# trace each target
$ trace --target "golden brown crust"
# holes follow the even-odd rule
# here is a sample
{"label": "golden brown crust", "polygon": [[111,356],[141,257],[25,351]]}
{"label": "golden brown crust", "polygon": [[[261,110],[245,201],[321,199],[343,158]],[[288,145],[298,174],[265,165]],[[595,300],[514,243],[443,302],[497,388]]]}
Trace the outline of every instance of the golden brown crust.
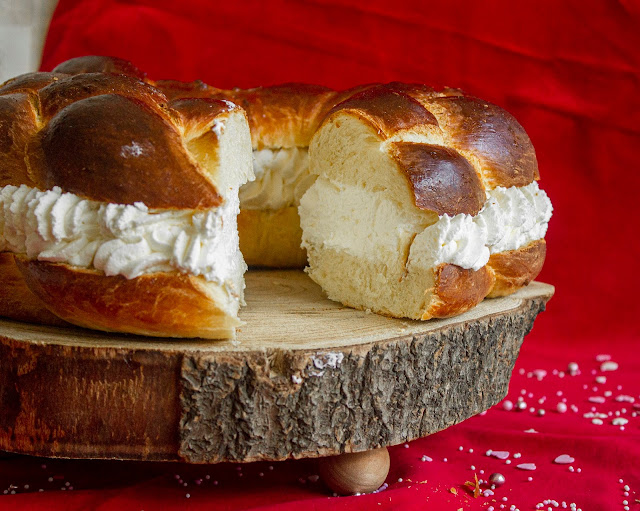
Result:
{"label": "golden brown crust", "polygon": [[[418,208],[432,210],[440,214],[454,215],[460,212],[478,213],[478,197],[484,194],[484,188],[525,186],[539,177],[536,157],[530,140],[525,131],[509,113],[494,105],[465,95],[460,91],[449,89],[439,92],[422,85],[393,83],[372,86],[336,105],[322,122],[321,127],[342,115],[353,116],[374,127],[382,143],[391,140],[387,147],[414,190],[415,203]],[[418,150],[398,151],[398,144],[421,143],[427,147],[435,145],[442,146],[437,166],[440,176],[434,175],[433,150],[425,150],[420,161]],[[446,193],[441,196],[438,187],[449,183],[449,178],[459,181],[464,174],[464,184],[457,193]],[[433,186],[415,187],[420,182],[433,183]],[[471,176],[471,169],[475,172],[477,179]],[[415,140],[422,135],[423,140]]]}
{"label": "golden brown crust", "polygon": [[94,73],[123,74],[144,80],[147,75],[130,62],[116,57],[100,56],[84,56],[70,59],[58,65],[52,72],[71,74]]}
{"label": "golden brown crust", "polygon": [[15,264],[14,255],[9,253],[0,253],[0,292],[0,316],[20,321],[55,326],[64,326],[68,324],[48,310],[42,301],[35,295],[28,288],[22,275]]}
{"label": "golden brown crust", "polygon": [[433,269],[436,283],[431,301],[428,306],[422,319],[450,317],[467,311],[474,307],[486,297],[493,285],[494,277],[492,273],[486,266],[476,271],[469,269],[464,269],[458,266],[450,264],[442,264]]}
{"label": "golden brown crust", "polygon": [[137,100],[144,103],[161,115],[167,117],[170,113],[166,110],[167,98],[161,91],[131,76],[119,75],[111,75],[100,73],[89,73],[64,78],[66,79],[57,80],[41,88],[38,92],[41,104],[41,115],[46,121],[64,108],[80,100],[106,94],[115,94]]}
{"label": "golden brown crust", "polygon": [[306,251],[301,246],[302,232],[296,207],[287,207],[276,211],[260,210],[241,210],[238,219],[238,228],[240,240],[240,249],[246,262],[249,266],[260,267],[285,268],[303,268],[307,261]]}
{"label": "golden brown crust", "polygon": [[0,97],[0,187],[10,184],[15,185],[25,184],[32,185],[32,181],[28,174],[28,169],[26,164],[27,148],[28,143],[38,130],[38,122],[36,112],[33,105],[34,98],[25,93],[11,93]]}
{"label": "golden brown crust", "polygon": [[178,99],[170,101],[169,105],[171,109],[178,113],[181,118],[183,128],[186,133],[203,133],[211,130],[209,129],[213,122],[222,114],[230,112],[233,110],[239,110],[235,105],[226,101],[209,98],[190,98],[186,99]]}
{"label": "golden brown crust", "polygon": [[403,87],[394,88],[390,85],[373,86],[357,93],[337,105],[329,112],[329,116],[338,112],[347,113],[358,116],[376,128],[377,132],[384,138],[390,138],[400,130],[421,130],[426,126],[431,125],[436,126],[437,122],[434,116],[419,102],[406,93]]}
{"label": "golden brown crust", "polygon": [[163,92],[169,100],[192,98],[216,98],[216,95],[225,92],[222,90],[211,86],[199,80],[191,82],[183,82],[175,80],[158,80],[153,82],[153,85]]}
{"label": "golden brown crust", "polygon": [[30,163],[37,183],[46,190],[58,185],[64,190],[92,200],[125,204],[142,202],[151,208],[186,208],[195,209],[217,207],[222,200],[215,187],[203,174],[201,170],[184,148],[182,137],[174,126],[141,101],[114,94],[106,94],[83,99],[70,104],[55,115],[40,132],[38,143],[40,151],[34,150],[34,154],[41,155],[41,160]]}
{"label": "golden brown crust", "polygon": [[240,322],[217,307],[205,289],[202,279],[175,273],[157,273],[145,275],[129,280],[121,276],[107,277],[99,271],[75,268],[64,264],[32,261],[17,257],[17,265],[31,291],[50,307],[56,315],[76,325],[106,331],[122,332],[153,336],[218,338],[232,336],[233,329]]}
{"label": "golden brown crust", "polygon": [[0,86],[0,95],[21,92],[30,92],[32,93],[46,86],[59,80],[68,78],[69,76],[62,73],[40,72],[34,72],[21,75],[9,80]]}
{"label": "golden brown crust", "polygon": [[304,84],[284,84],[276,86],[246,90],[237,90],[229,91],[227,98],[247,110],[249,119],[254,149],[289,147],[307,147],[323,116],[334,103],[337,93],[324,87]]}
{"label": "golden brown crust", "polygon": [[302,84],[287,84],[243,90],[239,89],[227,90],[216,89],[198,81],[189,84],[168,80],[154,82],[169,98],[174,99],[194,97],[203,98],[225,99],[239,105],[247,112],[252,138],[252,145],[255,150],[267,148],[307,147],[325,113],[343,96],[336,92],[321,86]]}
{"label": "golden brown crust", "polygon": [[456,151],[445,147],[413,142],[397,142],[392,144],[390,151],[394,155],[399,168],[408,178],[412,188],[417,208],[434,211],[440,215],[446,214],[453,216],[461,213],[475,215],[482,209],[486,196],[479,178],[471,164]]}
{"label": "golden brown crust", "polygon": [[544,239],[531,242],[527,245],[516,250],[512,250],[494,254],[490,258],[487,266],[495,277],[495,282],[488,296],[493,297],[505,296],[513,293],[519,289],[527,285],[537,277],[543,266],[546,255],[546,243]]}
{"label": "golden brown crust", "polygon": [[[188,150],[184,136],[185,129],[191,138],[199,136],[198,129],[206,131],[222,111],[232,109],[232,105],[208,100],[199,101],[206,107],[198,110],[192,104],[187,114],[172,108],[161,91],[137,79],[140,74],[131,72],[130,76],[89,72],[95,70],[129,69],[117,61],[111,66],[107,57],[95,59],[75,59],[69,72],[83,73],[76,75],[57,73],[33,73],[11,80],[0,88],[0,153],[7,161],[0,176],[3,183],[34,185],[42,189],[59,186],[65,190],[93,200],[124,203],[143,202],[151,208],[183,208],[198,209],[218,206],[222,200],[210,175]],[[216,134],[208,134],[207,142],[216,154],[217,140]],[[211,155],[207,155],[207,166],[212,167]],[[140,182],[149,182],[155,185],[141,187]]]}
{"label": "golden brown crust", "polygon": [[461,96],[432,98],[426,105],[435,115],[450,144],[457,149],[463,151],[477,161],[478,169],[486,183],[492,188],[496,186],[510,187],[515,186],[524,186],[539,178],[537,160],[533,146],[526,132],[513,116],[500,107],[473,97]]}

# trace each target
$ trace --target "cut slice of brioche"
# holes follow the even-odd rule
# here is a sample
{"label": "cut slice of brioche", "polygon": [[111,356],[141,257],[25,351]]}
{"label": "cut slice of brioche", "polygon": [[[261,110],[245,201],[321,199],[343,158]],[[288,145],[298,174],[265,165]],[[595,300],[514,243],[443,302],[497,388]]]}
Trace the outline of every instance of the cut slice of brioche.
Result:
{"label": "cut slice of brioche", "polygon": [[[330,298],[351,306],[397,317],[424,319],[454,315],[470,309],[492,292],[495,297],[512,292],[536,276],[544,259],[544,241],[490,257],[473,219],[484,207],[488,190],[495,186],[524,186],[538,177],[537,165],[531,144],[522,127],[507,113],[495,106],[452,90],[439,93],[423,86],[391,84],[366,89],[337,105],[324,120],[311,142],[310,153],[311,171],[319,177],[303,197],[299,209],[303,238],[309,261],[308,273],[327,293]],[[439,234],[442,222],[447,225],[447,231]],[[444,257],[451,246],[458,247]]]}
{"label": "cut slice of brioche", "polygon": [[[251,141],[247,118],[243,110],[230,102],[204,98],[171,101],[159,90],[133,76],[89,72],[75,76],[36,73],[13,80],[0,87],[0,111],[24,111],[21,117],[34,120],[9,129],[14,138],[0,154],[4,170],[2,185],[26,185],[44,191],[60,187],[62,191],[97,204],[133,205],[151,215],[170,211],[204,214],[237,202],[238,188],[252,176]],[[237,247],[226,251],[220,264],[230,267],[217,281],[179,269],[147,273],[130,279],[120,275],[109,276],[92,267],[78,267],[61,261],[43,260],[16,252],[17,266],[12,266],[11,257],[5,261],[3,280],[10,283],[11,298],[0,296],[0,312],[16,319],[24,319],[25,315],[11,310],[11,301],[24,292],[24,284],[10,279],[11,271],[17,267],[32,293],[24,302],[31,303],[32,318],[51,324],[57,322],[36,305],[40,303],[57,317],[77,325],[103,330],[159,336],[223,338],[234,337],[238,310],[243,298],[245,264],[239,251],[235,214],[224,220],[227,245]]]}

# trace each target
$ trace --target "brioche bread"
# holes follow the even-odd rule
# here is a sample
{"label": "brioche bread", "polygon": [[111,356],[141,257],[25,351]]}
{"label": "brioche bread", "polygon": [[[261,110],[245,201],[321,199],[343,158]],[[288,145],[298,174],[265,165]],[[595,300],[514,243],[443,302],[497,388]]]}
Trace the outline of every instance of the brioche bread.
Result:
{"label": "brioche bread", "polygon": [[[239,251],[236,225],[239,187],[252,177],[250,134],[245,112],[230,102],[212,99],[183,99],[170,101],[160,90],[138,79],[145,77],[133,67],[108,58],[69,61],[52,73],[34,73],[16,78],[0,86],[0,253],[0,285],[6,290],[0,298],[0,315],[57,324],[63,320],[76,325],[105,330],[157,336],[222,338],[234,336],[238,309],[243,298],[245,264]],[[19,296],[28,311],[16,311],[15,302]],[[106,70],[128,74],[104,74],[106,64],[112,67]]]}
{"label": "brioche bread", "polygon": [[[26,74],[0,86],[0,190],[5,210],[0,209],[0,286],[7,291],[0,298],[0,315],[47,324],[74,324],[102,329],[154,335],[232,337],[242,296],[244,263],[237,252],[236,217],[240,185],[239,244],[246,260],[255,266],[304,267],[309,255],[309,274],[332,298],[350,306],[393,316],[426,319],[463,313],[486,297],[509,295],[538,276],[547,251],[544,238],[552,208],[545,193],[537,187],[538,167],[531,142],[519,123],[500,108],[450,88],[439,92],[424,86],[403,84],[369,85],[338,92],[323,87],[297,84],[242,90],[220,90],[200,82],[153,81],[129,62],[107,57],[81,57],[63,63],[51,72]],[[224,248],[217,247],[217,261],[228,261],[227,279],[198,267],[189,257],[167,259],[154,253],[113,265],[102,252],[50,245],[9,232],[16,225],[26,230],[25,212],[36,218],[36,210],[61,211],[59,203],[82,204],[96,222],[116,229],[124,217],[146,225],[174,225],[173,232],[186,229],[197,240],[203,214],[224,226]],[[251,151],[257,180],[243,184],[251,178]],[[55,225],[44,222],[54,242]],[[86,234],[90,249],[97,240]]]}
{"label": "brioche bread", "polygon": [[450,316],[469,310],[487,296],[509,294],[536,277],[541,268],[545,253],[544,237],[551,212],[550,201],[537,185],[538,169],[532,145],[524,130],[508,113],[493,105],[450,89],[440,93],[419,85],[393,84],[370,87],[332,108],[313,137],[310,150],[311,172],[319,177],[302,198],[299,210],[305,248],[309,258],[308,274],[334,299],[347,305],[392,316],[419,319]]}

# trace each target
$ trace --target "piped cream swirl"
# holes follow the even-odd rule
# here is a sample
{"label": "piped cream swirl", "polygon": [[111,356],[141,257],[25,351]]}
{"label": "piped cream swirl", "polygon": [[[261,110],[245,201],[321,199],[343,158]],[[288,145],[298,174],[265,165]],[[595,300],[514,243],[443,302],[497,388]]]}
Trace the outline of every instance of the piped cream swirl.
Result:
{"label": "piped cream swirl", "polygon": [[486,239],[486,244],[492,254],[517,249],[532,241],[544,238],[553,209],[550,201],[545,191],[540,189],[536,181],[524,187],[498,187],[487,192],[487,200],[483,208],[473,221],[481,228]]}
{"label": "piped cream swirl", "polygon": [[435,266],[442,263],[454,264],[463,268],[477,270],[487,263],[491,254],[518,249],[533,241],[544,238],[553,209],[547,194],[540,189],[536,181],[524,187],[498,187],[487,192],[487,199],[481,211],[475,216],[461,214],[454,216],[442,215],[435,224],[428,227],[417,236],[411,251],[412,257],[423,258],[422,254],[431,254],[429,264]]}
{"label": "piped cream swirl", "polygon": [[489,261],[490,251],[486,244],[486,238],[476,224],[472,216],[460,214],[452,217],[445,215],[441,216],[437,222],[417,234],[411,246],[408,262],[408,266],[415,265],[428,268],[444,263],[454,264],[463,268],[477,270],[484,266]]}
{"label": "piped cream swirl", "polygon": [[30,259],[53,262],[62,262],[75,266],[103,271],[107,276],[122,275],[129,279],[148,273],[176,271],[203,276],[206,280],[218,283],[233,282],[247,269],[239,251],[236,219],[239,209],[237,194],[232,193],[221,207],[208,211],[178,210],[151,211],[142,202],[130,205],[104,203],[85,199],[56,187],[46,192],[23,185],[19,187],[9,185],[0,189],[0,250],[26,255]]}

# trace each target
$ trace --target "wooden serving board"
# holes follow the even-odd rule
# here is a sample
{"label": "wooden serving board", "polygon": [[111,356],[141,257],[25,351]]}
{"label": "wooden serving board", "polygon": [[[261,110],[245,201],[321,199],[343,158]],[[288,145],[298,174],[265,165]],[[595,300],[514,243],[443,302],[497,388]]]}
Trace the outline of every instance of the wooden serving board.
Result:
{"label": "wooden serving board", "polygon": [[334,455],[393,445],[434,433],[489,408],[504,397],[523,338],[555,290],[549,285],[535,282],[510,297],[486,300],[469,313],[450,319],[425,322],[393,319],[347,308],[324,298],[319,287],[300,271],[254,271],[247,273],[247,304],[240,316],[245,322],[236,341],[178,340],[109,334],[76,328],[45,327],[0,319],[0,449],[26,454],[80,458],[112,458],[150,460],[181,460],[193,463],[240,462]]}

